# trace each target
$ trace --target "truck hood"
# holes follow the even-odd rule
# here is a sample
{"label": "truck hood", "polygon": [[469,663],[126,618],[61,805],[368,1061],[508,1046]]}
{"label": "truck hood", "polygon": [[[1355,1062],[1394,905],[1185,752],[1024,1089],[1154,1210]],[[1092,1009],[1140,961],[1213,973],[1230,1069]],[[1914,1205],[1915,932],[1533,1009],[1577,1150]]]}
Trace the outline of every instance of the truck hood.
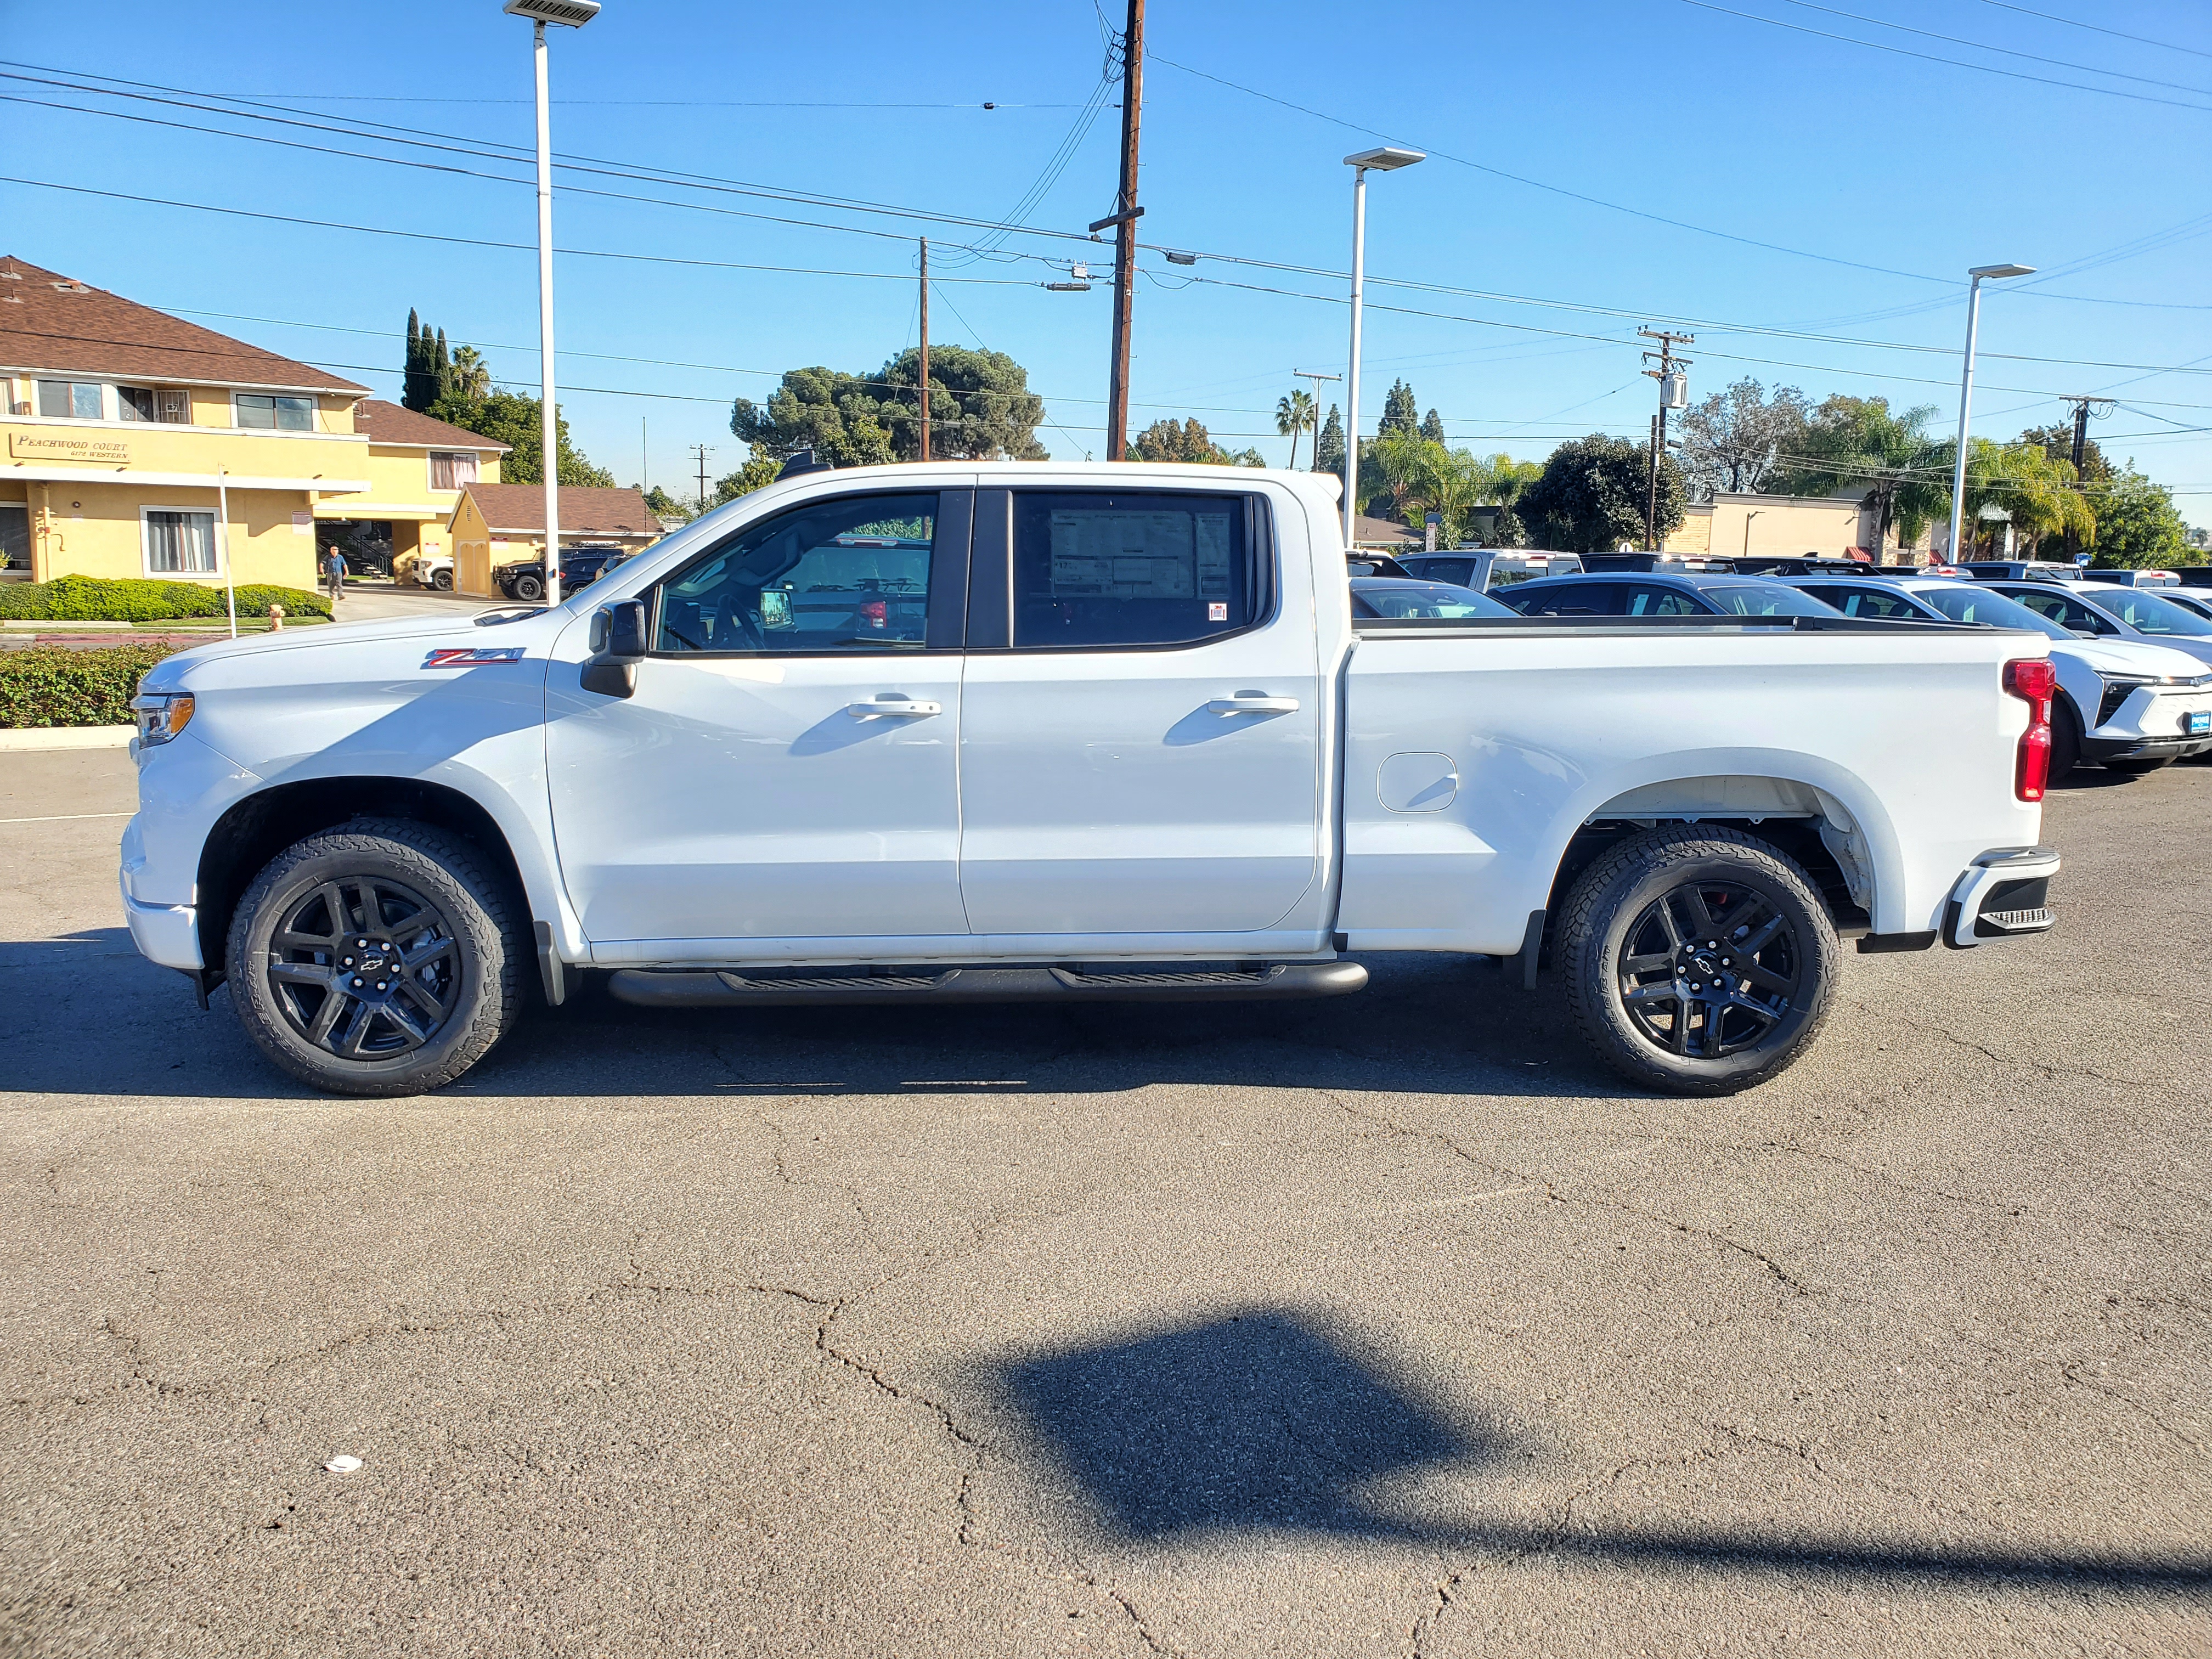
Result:
{"label": "truck hood", "polygon": [[502,608],[488,605],[480,610],[449,614],[431,614],[351,623],[307,626],[223,640],[192,647],[161,661],[144,677],[143,688],[150,691],[177,690],[194,669],[218,661],[276,655],[346,645],[398,644],[416,638],[461,646],[526,645],[536,652],[566,627],[574,614],[567,607],[538,611],[512,621],[478,626],[477,618]]}

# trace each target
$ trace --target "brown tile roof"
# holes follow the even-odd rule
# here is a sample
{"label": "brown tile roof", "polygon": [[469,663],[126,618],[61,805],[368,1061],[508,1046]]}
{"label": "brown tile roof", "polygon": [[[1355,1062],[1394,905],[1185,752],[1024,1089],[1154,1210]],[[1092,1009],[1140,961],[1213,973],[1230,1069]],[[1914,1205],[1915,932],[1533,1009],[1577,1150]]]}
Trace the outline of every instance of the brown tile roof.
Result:
{"label": "brown tile roof", "polygon": [[[557,492],[562,537],[586,533],[659,537],[663,532],[638,489],[563,486]],[[464,493],[474,501],[491,531],[542,533],[544,527],[544,488],[538,484],[474,484]]]}
{"label": "brown tile roof", "polygon": [[368,389],[323,370],[277,356],[13,258],[0,256],[0,368],[115,376],[150,380],[359,393]]}
{"label": "brown tile roof", "polygon": [[356,431],[368,436],[373,443],[430,448],[508,452],[510,446],[381,399],[367,398],[355,404],[353,411]]}

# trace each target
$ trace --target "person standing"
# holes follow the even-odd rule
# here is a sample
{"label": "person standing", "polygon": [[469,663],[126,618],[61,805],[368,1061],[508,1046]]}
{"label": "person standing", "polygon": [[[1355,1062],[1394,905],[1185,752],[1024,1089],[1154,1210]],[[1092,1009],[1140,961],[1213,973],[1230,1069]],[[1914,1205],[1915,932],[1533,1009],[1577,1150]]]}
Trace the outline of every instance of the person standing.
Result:
{"label": "person standing", "polygon": [[347,562],[341,550],[333,544],[328,550],[326,568],[327,595],[334,605],[343,596],[344,580],[348,569]]}

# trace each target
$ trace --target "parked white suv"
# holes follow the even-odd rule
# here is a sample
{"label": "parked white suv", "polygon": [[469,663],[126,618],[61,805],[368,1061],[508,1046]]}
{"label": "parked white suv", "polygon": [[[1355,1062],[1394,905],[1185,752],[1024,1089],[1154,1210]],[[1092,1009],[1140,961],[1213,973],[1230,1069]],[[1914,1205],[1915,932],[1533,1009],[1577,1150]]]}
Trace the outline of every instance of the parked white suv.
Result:
{"label": "parked white suv", "polygon": [[[2118,771],[2148,771],[2212,749],[2212,670],[2194,656],[2146,640],[2081,636],[2041,611],[1983,583],[1958,579],[1820,576],[1798,579],[1792,584],[1850,616],[1905,619],[1917,616],[1933,620],[2045,632],[2060,690],[2054,712],[2050,777],[2057,782],[2084,761]],[[2053,590],[2043,589],[2039,595],[2061,600]]]}

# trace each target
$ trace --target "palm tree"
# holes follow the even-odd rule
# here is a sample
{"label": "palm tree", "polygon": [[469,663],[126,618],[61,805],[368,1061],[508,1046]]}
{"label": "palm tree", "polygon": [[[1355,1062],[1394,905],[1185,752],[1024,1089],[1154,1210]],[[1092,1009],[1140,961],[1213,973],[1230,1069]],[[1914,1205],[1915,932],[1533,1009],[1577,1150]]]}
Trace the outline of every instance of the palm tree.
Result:
{"label": "palm tree", "polygon": [[473,346],[463,345],[453,350],[450,366],[450,384],[471,399],[480,399],[488,395],[491,385],[489,363]]}
{"label": "palm tree", "polygon": [[1425,451],[1407,497],[1409,504],[1419,510],[1438,514],[1438,546],[1448,549],[1456,547],[1465,537],[1474,509],[1482,502],[1493,481],[1488,466],[1465,450],[1451,451],[1434,441],[1424,440]]}
{"label": "palm tree", "polygon": [[1290,437],[1291,444],[1289,468],[1296,471],[1297,442],[1300,432],[1314,428],[1316,418],[1316,403],[1311,392],[1300,387],[1279,400],[1276,415],[1278,433]]}
{"label": "palm tree", "polygon": [[2051,456],[2039,445],[2024,443],[2000,446],[1987,439],[1976,439],[1969,445],[1962,519],[1969,527],[1977,524],[1985,506],[2003,509],[2015,530],[2026,532],[2031,541],[2074,532],[2087,544],[2094,544],[2095,514],[2076,486],[2076,474],[2070,461]]}
{"label": "palm tree", "polygon": [[1779,474],[1766,485],[1783,494],[1826,495],[1839,489],[1862,489],[1876,507],[1876,556],[1893,522],[1900,545],[1911,547],[1931,521],[1948,514],[1952,447],[1930,438],[1923,428],[1936,411],[1932,404],[1892,411],[1885,398],[1857,398],[1838,394],[1820,404],[1799,441],[1801,454],[1779,456]]}
{"label": "palm tree", "polygon": [[1414,495],[1436,463],[1431,451],[1442,453],[1443,447],[1423,437],[1414,425],[1394,425],[1382,428],[1369,448],[1395,514],[1401,522],[1407,522]]}

